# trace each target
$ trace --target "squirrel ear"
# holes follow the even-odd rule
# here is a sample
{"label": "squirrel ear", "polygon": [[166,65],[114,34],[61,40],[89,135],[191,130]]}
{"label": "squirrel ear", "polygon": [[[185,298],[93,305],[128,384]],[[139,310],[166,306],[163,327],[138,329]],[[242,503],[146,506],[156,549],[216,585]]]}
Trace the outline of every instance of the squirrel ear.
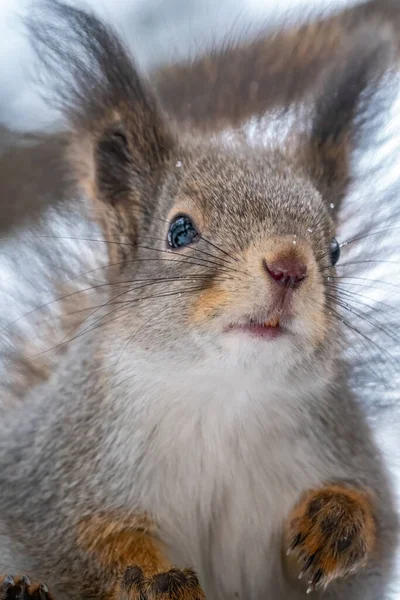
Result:
{"label": "squirrel ear", "polygon": [[157,100],[142,79],[128,50],[111,28],[92,14],[55,0],[44,0],[43,8],[27,20],[31,40],[46,77],[50,77],[53,104],[65,115],[71,130],[70,158],[78,181],[92,197],[103,202],[102,213],[106,229],[118,229],[120,235],[129,236],[135,244],[138,222],[142,213],[150,210],[165,171],[166,164],[174,144],[173,137],[163,119]]}
{"label": "squirrel ear", "polygon": [[387,72],[393,52],[393,45],[387,37],[380,39],[371,36],[371,31],[364,30],[359,39],[354,40],[350,54],[345,52],[324,79],[324,83],[313,107],[311,122],[311,131],[301,143],[300,159],[304,168],[309,174],[323,197],[338,208],[348,188],[351,178],[351,160],[353,151],[359,146],[365,123],[371,124],[375,117],[382,113],[382,103],[378,101],[377,91],[379,84]]}

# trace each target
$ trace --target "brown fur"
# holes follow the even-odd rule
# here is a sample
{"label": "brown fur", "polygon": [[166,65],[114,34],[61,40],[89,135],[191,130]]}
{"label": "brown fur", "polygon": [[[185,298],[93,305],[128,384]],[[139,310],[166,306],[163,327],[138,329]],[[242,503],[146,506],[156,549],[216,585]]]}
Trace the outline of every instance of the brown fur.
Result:
{"label": "brown fur", "polygon": [[376,543],[376,527],[372,500],[364,490],[351,489],[340,485],[332,485],[325,488],[307,493],[293,511],[288,520],[286,534],[290,550],[304,567],[300,575],[309,579],[311,587],[322,583],[325,587],[332,579],[343,577],[365,565],[371,556]]}
{"label": "brown fur", "polygon": [[156,527],[148,517],[139,517],[133,521],[109,516],[95,516],[81,522],[78,535],[78,544],[86,552],[93,557],[102,569],[115,579],[117,583],[113,585],[108,598],[118,600],[128,599],[133,600],[144,597],[149,600],[201,600],[203,596],[197,579],[193,572],[187,569],[182,571],[173,568],[166,558],[160,543],[156,539]]}
{"label": "brown fur", "polygon": [[262,115],[267,110],[284,106],[291,102],[301,99],[313,92],[328,68],[347,55],[359,32],[364,29],[369,29],[372,40],[375,33],[384,31],[395,40],[399,21],[399,12],[396,0],[371,0],[346,9],[335,15],[318,19],[304,25],[263,32],[257,39],[238,44],[228,44],[219,51],[212,52],[189,63],[166,66],[153,75],[153,83],[167,111],[182,124],[186,124],[213,131],[227,127],[238,126],[249,118]]}
{"label": "brown fur", "polygon": [[127,521],[122,518],[107,516],[95,516],[83,520],[80,525],[77,538],[79,546],[86,552],[95,556],[102,568],[109,570],[117,575],[132,565],[139,565],[143,573],[147,577],[164,571],[170,567],[163,555],[162,551],[154,536],[156,528],[148,517],[138,517]]}

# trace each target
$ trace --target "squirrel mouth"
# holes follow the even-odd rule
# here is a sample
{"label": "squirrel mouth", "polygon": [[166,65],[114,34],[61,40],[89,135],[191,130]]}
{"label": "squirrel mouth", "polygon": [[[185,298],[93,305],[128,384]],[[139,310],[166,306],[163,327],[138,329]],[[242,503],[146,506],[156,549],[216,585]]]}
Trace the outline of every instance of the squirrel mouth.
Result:
{"label": "squirrel mouth", "polygon": [[251,320],[248,324],[242,325],[234,325],[230,327],[230,331],[240,331],[244,333],[247,333],[254,337],[260,337],[268,339],[274,339],[280,335],[284,333],[284,332],[280,325],[280,317],[279,313],[275,313],[269,317],[268,320],[262,323]]}

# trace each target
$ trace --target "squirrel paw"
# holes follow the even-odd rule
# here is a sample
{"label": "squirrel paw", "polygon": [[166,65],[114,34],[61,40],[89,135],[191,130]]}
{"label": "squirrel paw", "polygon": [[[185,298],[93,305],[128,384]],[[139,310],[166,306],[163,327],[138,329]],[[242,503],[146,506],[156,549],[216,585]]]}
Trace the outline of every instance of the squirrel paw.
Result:
{"label": "squirrel paw", "polygon": [[131,567],[126,570],[119,586],[119,593],[115,600],[205,600],[205,596],[200,586],[197,576],[192,570],[188,569],[181,570],[177,569],[172,569],[164,573],[161,573],[145,579],[140,568],[136,567]]}
{"label": "squirrel paw", "polygon": [[24,575],[19,578],[15,578],[10,575],[0,578],[0,600],[27,600],[31,599],[36,600],[52,600],[50,595],[47,586],[44,584],[32,584],[28,576]]}
{"label": "squirrel paw", "polygon": [[289,519],[286,533],[289,547],[287,554],[297,557],[301,570],[298,579],[307,578],[308,582],[307,594],[319,588],[325,588],[332,580],[344,577],[360,569],[366,564],[375,542],[375,524],[369,499],[363,491],[332,485],[307,494],[293,511]]}

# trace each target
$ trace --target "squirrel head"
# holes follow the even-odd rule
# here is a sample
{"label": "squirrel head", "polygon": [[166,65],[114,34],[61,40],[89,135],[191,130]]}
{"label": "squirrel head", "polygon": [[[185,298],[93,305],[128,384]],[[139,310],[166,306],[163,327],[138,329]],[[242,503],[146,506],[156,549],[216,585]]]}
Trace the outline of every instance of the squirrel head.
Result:
{"label": "squirrel head", "polygon": [[30,22],[33,43],[48,73],[55,75],[58,102],[67,117],[71,133],[69,157],[78,181],[95,203],[110,251],[111,307],[118,306],[122,317],[113,324],[146,353],[165,352],[179,359],[209,357],[280,366],[282,372],[295,366],[311,368],[334,357],[337,350],[337,320],[335,295],[325,286],[339,257],[340,247],[334,238],[337,214],[349,184],[351,154],[356,145],[363,112],[387,62],[387,47],[372,43],[368,35],[362,36],[344,65],[340,61],[324,80],[309,113],[306,127],[293,132],[278,148],[265,146],[250,147],[240,140],[230,143],[179,130],[179,124],[167,119],[155,95],[140,74],[127,49],[112,30],[93,15],[53,0],[46,11]]}

